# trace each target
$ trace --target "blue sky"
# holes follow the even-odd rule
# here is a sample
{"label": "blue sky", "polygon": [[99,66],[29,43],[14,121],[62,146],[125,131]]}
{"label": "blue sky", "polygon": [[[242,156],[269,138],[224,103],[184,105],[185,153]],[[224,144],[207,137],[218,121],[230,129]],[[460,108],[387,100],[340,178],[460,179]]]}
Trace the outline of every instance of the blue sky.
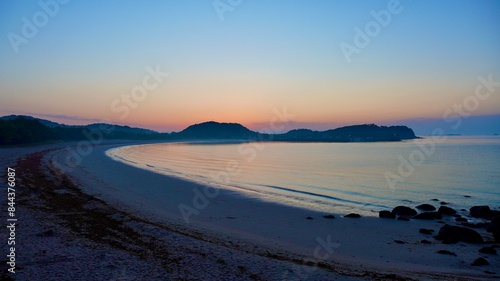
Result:
{"label": "blue sky", "polygon": [[[386,10],[390,1],[244,1],[219,17],[212,1],[74,1],[58,5],[58,9],[26,44],[19,44],[17,54],[9,39],[9,34],[22,35],[23,17],[33,22],[33,16],[44,10],[38,1],[1,1],[0,6],[0,100],[0,115],[19,113],[65,116],[85,122],[105,118],[115,123],[135,125],[166,131],[181,129],[190,124],[209,120],[239,122],[256,129],[262,128],[273,115],[273,109],[285,107],[295,114],[297,123],[319,128],[358,123],[387,123],[425,118],[439,119],[447,109],[474,93],[480,75],[492,75],[495,81],[500,81],[500,1],[399,1],[400,13],[391,15],[391,20],[349,63],[339,47],[342,42],[354,45],[355,27],[363,29],[374,19],[371,13]],[[129,113],[126,118],[110,109],[110,104],[141,83],[148,66],[168,72],[169,76]],[[500,100],[498,90],[474,110],[473,115],[500,115]],[[53,0],[41,3],[58,3]]]}

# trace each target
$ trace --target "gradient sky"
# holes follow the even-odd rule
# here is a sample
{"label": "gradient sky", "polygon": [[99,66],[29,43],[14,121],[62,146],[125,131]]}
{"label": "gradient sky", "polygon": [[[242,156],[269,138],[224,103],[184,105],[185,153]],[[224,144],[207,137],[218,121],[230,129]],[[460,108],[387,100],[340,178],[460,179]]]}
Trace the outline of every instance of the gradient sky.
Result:
{"label": "gradient sky", "polygon": [[[390,1],[305,1],[286,0],[277,1],[244,1],[219,17],[212,1],[73,1],[59,6],[57,12],[25,43],[20,44],[16,53],[9,38],[13,33],[21,36],[25,18],[31,23],[43,10],[38,1],[0,1],[0,115],[27,114],[70,124],[86,124],[105,119],[113,123],[145,127],[161,131],[179,130],[191,124],[210,120],[241,123],[253,129],[264,130],[275,115],[274,111],[285,108],[294,115],[290,129],[295,126],[323,129],[349,124],[368,123],[391,124],[404,120],[441,119],[445,112],[475,93],[479,76],[492,75],[494,81],[500,81],[500,1],[436,1],[400,0],[402,11],[398,14],[392,14],[391,21],[348,63],[339,46],[343,42],[354,45],[355,27],[362,29],[374,19],[370,12],[386,9]],[[126,115],[111,109],[113,102],[142,84],[148,66],[170,74]],[[500,125],[500,86],[470,113],[475,116],[491,115]]]}

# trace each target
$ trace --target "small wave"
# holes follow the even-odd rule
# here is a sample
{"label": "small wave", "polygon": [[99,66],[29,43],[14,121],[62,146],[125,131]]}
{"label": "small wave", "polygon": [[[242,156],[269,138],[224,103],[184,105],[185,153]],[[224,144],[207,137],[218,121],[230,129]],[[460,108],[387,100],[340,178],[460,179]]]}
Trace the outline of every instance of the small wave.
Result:
{"label": "small wave", "polygon": [[375,207],[382,208],[386,208],[388,207],[384,205],[365,203],[358,201],[350,200],[336,197],[327,195],[310,192],[297,190],[278,186],[270,185],[258,185],[261,186],[266,187],[274,189],[282,190],[290,192],[295,193],[312,196],[331,200],[343,203],[344,204],[351,204],[358,205]]}

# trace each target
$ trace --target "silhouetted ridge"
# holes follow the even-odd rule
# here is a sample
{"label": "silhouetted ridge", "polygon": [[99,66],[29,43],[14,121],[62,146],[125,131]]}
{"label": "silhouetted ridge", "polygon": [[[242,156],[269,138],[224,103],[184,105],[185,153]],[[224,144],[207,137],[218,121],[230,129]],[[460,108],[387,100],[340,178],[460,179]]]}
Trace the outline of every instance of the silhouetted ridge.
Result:
{"label": "silhouetted ridge", "polygon": [[10,115],[6,116],[0,117],[1,120],[11,120],[21,118],[23,119],[34,120],[38,121],[42,124],[48,127],[50,127],[67,126],[55,122],[43,119],[37,118],[31,116],[23,115]]}
{"label": "silhouetted ridge", "polygon": [[94,142],[102,137],[102,139],[119,139],[142,140],[164,140],[170,138],[170,134],[156,132],[151,130],[139,128],[132,128],[128,126],[113,125],[100,123],[81,126],[78,125],[70,126],[42,119],[26,116],[11,115],[9,116],[0,117],[0,145],[10,145],[29,144],[46,142],[90,140]]}
{"label": "silhouetted ridge", "polygon": [[315,131],[304,129],[292,130],[284,134],[276,135],[275,140],[286,141],[306,141],[341,142],[364,142],[387,141],[397,141],[409,139],[415,139],[416,137],[412,129],[405,126],[392,126],[388,127],[384,126],[379,126],[372,124],[366,124],[364,125],[353,125],[325,131]]}
{"label": "silhouetted ridge", "polygon": [[193,125],[188,127],[182,131],[174,135],[175,137],[189,139],[251,139],[256,137],[257,133],[248,129],[240,124],[236,123],[220,123],[212,121],[202,123]]}
{"label": "silhouetted ridge", "polygon": [[89,140],[93,141],[108,139],[153,140],[212,139],[236,139],[252,141],[319,142],[361,142],[394,141],[417,138],[412,129],[405,126],[379,126],[371,124],[348,126],[325,131],[315,131],[308,129],[295,129],[283,134],[260,134],[236,123],[219,123],[213,121],[192,125],[177,133],[161,133],[151,130],[126,126],[104,124],[100,123],[81,126],[70,126],[28,116],[20,116],[12,115],[10,116],[0,117],[0,145],[12,145],[45,142],[50,141],[66,141]]}
{"label": "silhouetted ridge", "polygon": [[11,118],[13,119],[4,120],[0,120],[0,145],[24,144],[29,143],[35,143],[47,141],[53,137],[54,133],[51,128],[43,124],[37,120],[21,117]]}

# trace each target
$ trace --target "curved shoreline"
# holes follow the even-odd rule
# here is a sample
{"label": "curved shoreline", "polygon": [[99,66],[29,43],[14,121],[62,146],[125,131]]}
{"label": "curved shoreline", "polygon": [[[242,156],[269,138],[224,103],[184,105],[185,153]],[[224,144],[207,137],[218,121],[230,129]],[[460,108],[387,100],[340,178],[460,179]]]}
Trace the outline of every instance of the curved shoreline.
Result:
{"label": "curved shoreline", "polygon": [[[223,173],[230,178],[229,183],[224,182],[225,176],[216,179],[209,176],[211,172],[207,171],[205,176],[197,175],[197,178],[190,178],[190,174],[174,171],[166,167],[146,164],[135,159],[134,161],[129,159],[120,152],[121,149],[127,149],[131,148],[136,153],[132,148],[144,145],[127,145],[111,148],[105,151],[106,155],[113,160],[141,169],[186,181],[195,183],[204,186],[208,185],[213,188],[220,189],[225,189],[232,192],[235,191],[242,196],[247,196],[261,200],[302,208],[318,212],[328,212],[328,210],[333,208],[342,209],[346,212],[358,212],[368,216],[377,217],[378,213],[373,210],[369,211],[367,205],[371,208],[385,209],[390,208],[385,205],[371,204],[318,193],[305,191],[278,186],[253,183],[245,183],[249,186],[244,186],[235,182],[231,179],[237,178],[239,174],[232,174],[231,171],[224,171],[224,168],[219,167],[219,173]],[[228,166],[234,163],[234,169],[243,169],[242,165],[236,160],[227,159]],[[204,141],[203,144],[233,144],[236,142],[228,142],[216,141],[212,142]],[[260,190],[250,186],[266,187],[268,190]],[[188,141],[189,144],[197,144],[201,142]],[[304,198],[303,196],[307,196],[307,203],[303,202]],[[179,144],[179,142],[171,143],[159,143],[162,144]],[[321,204],[324,208],[318,208],[316,204]],[[288,193],[279,193],[275,191],[284,191]],[[361,205],[365,209],[359,209]]]}
{"label": "curved shoreline", "polygon": [[[189,235],[199,241],[208,241],[220,249],[230,248],[252,258],[259,257],[279,261],[283,261],[287,264],[281,273],[290,276],[297,273],[297,266],[309,260],[309,266],[304,265],[298,266],[314,269],[313,274],[331,274],[330,278],[354,276],[377,279],[393,274],[402,278],[477,280],[493,278],[495,276],[485,274],[479,269],[462,265],[468,261],[470,248],[477,252],[474,245],[464,248],[457,245],[445,246],[459,254],[458,258],[435,255],[436,251],[445,247],[439,243],[426,246],[417,244],[423,236],[417,232],[420,227],[437,227],[442,226],[435,222],[404,222],[364,217],[360,219],[339,218],[332,220],[324,219],[321,213],[245,198],[223,190],[203,209],[193,219],[189,226],[184,223],[177,206],[182,202],[190,202],[194,197],[193,189],[202,191],[203,186],[138,169],[112,160],[106,157],[103,152],[114,145],[101,145],[77,167],[67,174],[85,192],[103,200],[118,210],[125,210],[129,216],[160,228],[164,227],[182,236]],[[155,203],[156,197],[161,188],[168,188],[175,197],[165,198]],[[53,160],[62,157],[60,150],[47,153],[45,157]],[[332,252],[318,247],[319,241],[330,242]],[[409,242],[403,245],[392,242],[398,238]],[[313,220],[305,220],[307,216],[313,217]],[[316,252],[326,259],[319,259]],[[491,263],[498,266],[498,259]],[[114,190],[118,186],[122,187],[120,191]]]}
{"label": "curved shoreline", "polygon": [[[458,143],[448,143],[436,149],[437,153],[421,167],[402,167],[398,159],[418,147],[416,143],[383,145],[375,144],[364,144],[351,150],[353,144],[294,144],[284,143],[276,144],[212,145],[166,144],[127,146],[114,149],[108,154],[115,154],[120,162],[170,176],[222,188],[239,191],[244,195],[260,199],[323,212],[358,213],[364,216],[378,217],[378,211],[390,209],[399,205],[428,203],[431,198],[438,198],[442,201],[450,202],[455,209],[466,209],[475,205],[487,205],[500,200],[496,186],[498,180],[495,176],[493,156],[484,157],[483,161],[475,157],[470,159],[470,170],[463,164],[454,164],[452,150],[472,146]],[[390,188],[389,171],[394,172],[394,181],[398,175],[406,176],[394,188]],[[416,170],[411,176],[402,172],[407,168]],[[256,154],[242,153],[254,150]],[[492,147],[497,150],[499,143]],[[488,147],[484,147],[481,151],[487,151]],[[464,169],[458,176],[454,174]],[[214,176],[217,172],[221,177]]]}

